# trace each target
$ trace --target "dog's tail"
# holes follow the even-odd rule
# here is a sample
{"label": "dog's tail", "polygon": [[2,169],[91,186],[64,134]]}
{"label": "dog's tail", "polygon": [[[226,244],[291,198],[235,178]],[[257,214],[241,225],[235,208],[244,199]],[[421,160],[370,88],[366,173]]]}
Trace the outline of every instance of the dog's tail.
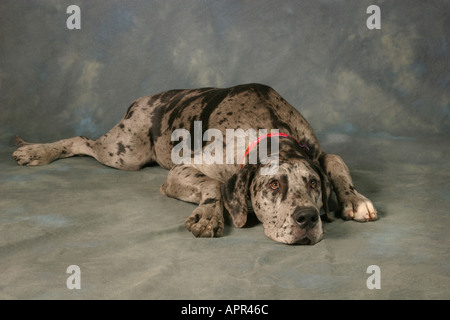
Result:
{"label": "dog's tail", "polygon": [[21,147],[25,145],[26,145],[30,144],[28,143],[21,138],[20,136],[16,135],[15,138],[15,142],[17,146],[17,147]]}

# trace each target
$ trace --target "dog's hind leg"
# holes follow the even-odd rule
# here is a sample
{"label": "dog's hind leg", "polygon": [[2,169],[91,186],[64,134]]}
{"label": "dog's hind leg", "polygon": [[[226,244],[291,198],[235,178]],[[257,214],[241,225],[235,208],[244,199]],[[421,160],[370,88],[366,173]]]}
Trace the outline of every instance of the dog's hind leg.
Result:
{"label": "dog's hind leg", "polygon": [[27,143],[21,137],[16,137],[16,142],[18,149],[11,155],[18,165],[33,166],[46,165],[58,159],[66,158],[74,156],[91,156],[103,164],[117,169],[126,170],[139,170],[146,164],[152,161],[152,147],[144,144],[141,139],[131,139],[125,135],[120,136],[116,134],[118,125],[109,132],[96,140],[91,140],[85,137],[75,137],[61,140],[51,143]]}
{"label": "dog's hind leg", "polygon": [[[77,137],[66,139],[51,143],[40,144],[28,143],[21,138],[16,136],[16,143],[18,148],[13,154],[13,158],[19,165],[34,166],[47,164],[55,160],[80,155],[91,156],[103,164],[112,167],[123,170],[138,170],[148,163],[155,161],[155,151],[150,134],[151,124],[151,111],[145,109],[148,98],[141,98],[131,105],[124,118],[114,127],[108,132],[96,140],[91,140],[85,137]],[[129,116],[134,113],[134,117]]]}
{"label": "dog's hind leg", "polygon": [[13,158],[19,165],[32,166],[45,165],[50,163],[55,160],[70,157],[77,155],[95,156],[95,152],[92,148],[95,142],[85,137],[77,137],[56,141],[58,142],[40,144],[36,143],[27,143],[20,137],[16,136],[16,142],[18,149],[12,154]]}

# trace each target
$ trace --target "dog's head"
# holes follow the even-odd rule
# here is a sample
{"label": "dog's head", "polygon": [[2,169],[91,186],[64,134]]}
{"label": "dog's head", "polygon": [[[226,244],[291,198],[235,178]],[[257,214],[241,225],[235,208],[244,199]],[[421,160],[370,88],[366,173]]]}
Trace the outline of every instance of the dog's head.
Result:
{"label": "dog's head", "polygon": [[271,175],[261,174],[261,169],[274,164],[247,164],[222,185],[222,194],[225,207],[231,215],[234,225],[238,227],[243,227],[247,220],[247,199],[250,198],[253,209],[258,219],[262,222],[265,234],[270,238],[276,241],[288,244],[314,244],[320,241],[323,236],[322,222],[320,218],[320,210],[323,206],[328,216],[327,204],[330,191],[329,182],[318,161],[312,161],[301,152],[291,153],[287,156],[281,153],[277,163],[278,167],[275,174]]}

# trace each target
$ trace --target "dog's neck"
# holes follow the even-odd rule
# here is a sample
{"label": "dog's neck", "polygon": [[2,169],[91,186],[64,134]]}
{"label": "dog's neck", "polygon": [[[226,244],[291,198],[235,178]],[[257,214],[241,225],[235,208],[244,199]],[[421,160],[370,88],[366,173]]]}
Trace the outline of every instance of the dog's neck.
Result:
{"label": "dog's neck", "polygon": [[[276,153],[273,153],[271,142],[273,137],[278,138],[278,155],[280,159],[305,158],[312,159],[310,149],[308,145],[299,141],[293,137],[287,134],[278,132],[276,133],[271,133],[263,135],[259,137],[255,140],[249,144],[243,156],[240,164],[240,168],[242,168],[245,162],[246,157],[253,152],[257,152],[258,155],[265,154],[270,157]],[[266,147],[263,153],[261,153],[260,142],[266,139],[265,144]]]}

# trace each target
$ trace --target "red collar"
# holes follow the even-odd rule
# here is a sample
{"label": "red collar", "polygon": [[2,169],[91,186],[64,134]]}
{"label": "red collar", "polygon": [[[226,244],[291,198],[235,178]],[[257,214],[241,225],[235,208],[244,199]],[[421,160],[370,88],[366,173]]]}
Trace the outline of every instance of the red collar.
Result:
{"label": "red collar", "polygon": [[310,150],[308,146],[308,145],[300,143],[298,140],[291,136],[287,134],[278,132],[273,132],[275,133],[270,133],[263,135],[259,137],[250,144],[247,148],[244,155],[243,155],[240,166],[240,170],[243,166],[245,158],[251,151],[255,146],[257,146],[260,141],[266,138],[268,138],[274,136],[287,137],[292,139],[298,143],[300,147],[304,150],[306,154],[310,157]]}

